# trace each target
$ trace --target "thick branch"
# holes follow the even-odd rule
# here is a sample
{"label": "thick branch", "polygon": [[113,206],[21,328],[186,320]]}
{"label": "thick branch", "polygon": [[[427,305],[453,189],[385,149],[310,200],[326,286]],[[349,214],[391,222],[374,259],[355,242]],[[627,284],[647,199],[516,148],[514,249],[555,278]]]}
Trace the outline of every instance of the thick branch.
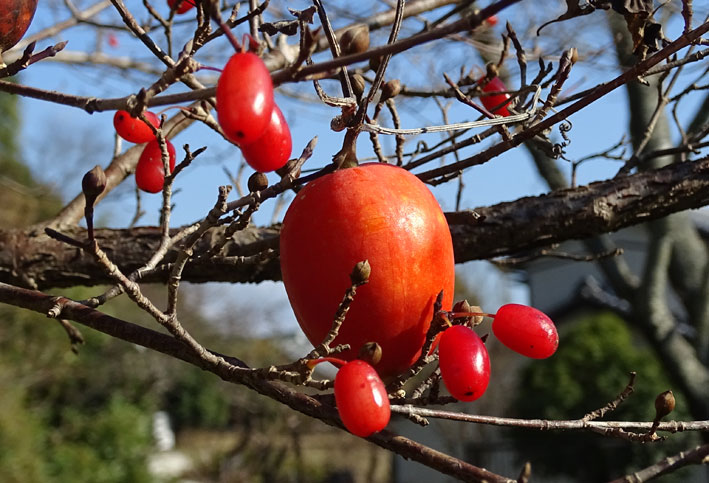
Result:
{"label": "thick branch", "polygon": [[[470,211],[447,214],[454,241],[457,263],[501,256],[570,239],[581,239],[659,218],[678,211],[709,205],[709,158],[694,162],[689,162],[571,189],[559,190],[543,196],[525,198],[475,210],[483,219],[477,219]],[[104,284],[110,282],[97,265],[77,249],[49,239],[42,233],[31,230],[0,230],[0,281],[25,286],[48,287]],[[257,256],[268,249],[277,249],[278,228],[251,228],[236,234],[219,257],[192,260],[185,268],[183,280],[193,282],[219,281],[254,282],[280,279],[278,261],[275,255]],[[159,228],[145,228],[119,230],[96,230],[98,242],[120,268],[128,274],[150,257],[160,240]],[[145,276],[144,282],[162,282],[166,280],[169,267],[163,266]],[[205,237],[195,249],[195,254],[207,253],[213,243],[211,238]],[[82,229],[74,227],[69,234],[79,239],[85,238]],[[175,259],[173,252],[167,258],[168,263]]]}

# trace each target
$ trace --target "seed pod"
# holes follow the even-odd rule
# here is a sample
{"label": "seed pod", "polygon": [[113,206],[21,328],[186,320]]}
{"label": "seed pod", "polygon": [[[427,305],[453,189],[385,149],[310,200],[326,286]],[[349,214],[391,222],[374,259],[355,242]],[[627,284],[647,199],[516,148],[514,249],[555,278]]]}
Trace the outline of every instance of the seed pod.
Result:
{"label": "seed pod", "polygon": [[394,79],[384,83],[381,88],[382,93],[381,100],[385,101],[392,98],[396,96],[401,92],[402,88],[400,81],[398,79]]}
{"label": "seed pod", "polygon": [[268,181],[267,176],[263,173],[257,171],[252,174],[249,178],[247,182],[247,186],[250,192],[254,192],[264,190],[268,185]]}
{"label": "seed pod", "polygon": [[374,342],[367,342],[362,346],[358,355],[358,359],[362,360],[374,366],[381,360],[382,355],[382,351],[381,347],[378,343]]}
{"label": "seed pod", "polygon": [[354,93],[357,98],[361,98],[364,92],[365,87],[365,83],[364,79],[361,75],[357,74],[352,74],[354,75],[350,75],[350,80]]}
{"label": "seed pod", "polygon": [[102,168],[98,165],[97,165],[86,173],[82,179],[82,190],[85,196],[87,205],[91,204],[92,205],[97,197],[104,191],[107,182],[105,174]]}
{"label": "seed pod", "polygon": [[369,28],[366,24],[362,24],[353,27],[344,32],[341,37],[339,42],[341,48],[342,54],[347,55],[365,52],[368,50],[370,43]]}
{"label": "seed pod", "polygon": [[350,275],[350,277],[352,284],[359,285],[367,283],[371,274],[371,267],[368,260],[364,260],[357,263],[354,268]]}
{"label": "seed pod", "polygon": [[674,396],[672,392],[668,390],[658,395],[655,401],[655,405],[656,413],[655,421],[659,421],[674,410],[676,401]]}

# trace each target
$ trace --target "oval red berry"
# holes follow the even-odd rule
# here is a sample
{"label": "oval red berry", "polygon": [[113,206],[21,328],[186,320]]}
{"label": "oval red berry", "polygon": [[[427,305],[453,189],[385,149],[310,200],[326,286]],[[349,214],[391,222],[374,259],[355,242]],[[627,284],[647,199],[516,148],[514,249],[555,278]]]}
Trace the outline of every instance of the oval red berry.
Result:
{"label": "oval red berry", "polygon": [[250,166],[257,171],[262,172],[270,172],[279,169],[285,165],[291,155],[292,147],[292,139],[288,125],[281,111],[276,104],[274,106],[270,121],[264,133],[259,139],[254,142],[241,147],[242,153],[245,159]]}
{"label": "oval red berry", "polygon": [[[146,144],[136,167],[135,177],[137,186],[142,190],[151,193],[155,193],[160,192],[163,188],[165,177],[164,168],[160,146],[156,139]],[[174,170],[176,158],[176,152],[174,147],[170,141],[166,141],[169,158],[170,173]]]}
{"label": "oval red berry", "polygon": [[531,358],[540,359],[547,358],[554,354],[558,346],[559,338],[555,325],[547,315],[535,308],[519,304],[508,304],[502,306],[497,312],[493,320],[492,328],[495,335],[503,344],[514,351]]}
{"label": "oval red berry", "polygon": [[461,401],[474,401],[483,395],[489,383],[490,377],[490,364],[488,352],[480,337],[471,329],[465,326],[457,325],[445,330],[440,338],[439,347],[439,365],[442,378],[446,387],[452,396]]}
{"label": "oval red berry", "polygon": [[372,366],[362,360],[354,360],[342,366],[336,375],[334,387],[335,398],[338,411],[344,425],[352,433],[361,437],[367,437],[385,428],[390,418],[390,404],[384,384]]}
{"label": "oval red berry", "polygon": [[254,142],[263,135],[271,119],[271,115],[275,104],[273,92],[273,86],[269,72],[262,60],[255,54],[248,52],[234,54],[224,67],[217,84],[216,99],[218,118],[219,123],[226,137],[231,141],[241,146]]}
{"label": "oval red berry", "polygon": [[[480,99],[485,108],[496,114],[506,117],[511,115],[506,106],[510,103],[504,101],[510,99],[510,95],[506,93],[501,93],[503,94],[482,96],[481,95]],[[483,92],[493,92],[506,91],[507,89],[505,85],[498,77],[494,77],[482,88]],[[493,112],[492,109],[496,109]],[[500,106],[503,102],[504,104]]]}
{"label": "oval red berry", "polygon": [[[127,111],[119,110],[114,115],[113,121],[114,127],[119,136],[127,141],[139,144],[148,142],[155,139],[155,135],[152,129],[144,122],[138,118],[131,117]],[[145,110],[144,116],[155,128],[159,127],[160,122],[156,114]]]}
{"label": "oval red berry", "polygon": [[194,3],[195,0],[168,0],[167,3],[172,10],[179,1],[179,5],[176,9],[176,14],[182,14],[186,12],[195,6]]}

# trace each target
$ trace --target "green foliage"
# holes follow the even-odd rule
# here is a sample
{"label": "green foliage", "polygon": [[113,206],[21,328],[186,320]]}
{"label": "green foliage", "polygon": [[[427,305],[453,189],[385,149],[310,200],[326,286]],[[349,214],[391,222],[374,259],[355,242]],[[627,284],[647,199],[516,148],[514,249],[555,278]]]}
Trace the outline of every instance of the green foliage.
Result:
{"label": "green foliage", "polygon": [[150,372],[142,374],[126,365],[119,354],[131,354],[134,363],[140,365],[141,356],[132,346],[86,329],[82,332],[86,342],[77,355],[72,353],[66,335],[58,323],[40,315],[0,305],[0,381],[4,390],[0,392],[0,471],[0,481],[67,482],[151,482],[147,469],[146,458],[152,448],[151,417],[155,404],[144,392]]}
{"label": "green foliage", "polygon": [[52,440],[55,450],[50,453],[48,465],[52,481],[91,482],[134,482],[138,483],[153,481],[146,466],[146,456],[152,444],[152,438],[150,428],[150,414],[143,408],[118,396],[113,396],[105,406],[88,409],[67,408],[61,413],[62,424],[54,432]]}
{"label": "green foliage", "polygon": [[210,374],[193,367],[185,367],[176,376],[175,382],[165,394],[164,399],[165,409],[170,415],[176,429],[187,427],[219,428],[227,425],[231,414],[229,401],[224,393],[223,385],[219,379]]}
{"label": "green foliage", "polygon": [[47,480],[46,475],[45,460],[36,456],[42,454],[47,436],[42,422],[35,413],[27,408],[24,403],[26,396],[25,390],[5,375],[0,367],[0,422],[0,480],[7,483],[41,482]]}
{"label": "green foliage", "polygon": [[[526,418],[563,419],[576,419],[603,406],[615,398],[628,383],[631,370],[637,372],[635,391],[625,402],[607,416],[615,420],[652,421],[655,415],[654,404],[655,396],[673,387],[663,371],[661,364],[648,348],[641,346],[623,321],[613,314],[604,313],[588,316],[568,322],[569,328],[561,333],[559,351],[549,360],[531,362],[522,373],[519,396],[515,402],[516,416]],[[687,446],[690,435],[673,435],[664,443],[646,445],[608,438],[588,433],[570,432],[542,433],[516,430],[514,438],[519,442],[521,452],[531,460],[535,472],[562,473],[573,475],[579,481],[602,481],[652,463],[665,454],[671,454]],[[677,401],[677,408],[670,418],[687,419],[689,415],[682,395],[674,391]]]}

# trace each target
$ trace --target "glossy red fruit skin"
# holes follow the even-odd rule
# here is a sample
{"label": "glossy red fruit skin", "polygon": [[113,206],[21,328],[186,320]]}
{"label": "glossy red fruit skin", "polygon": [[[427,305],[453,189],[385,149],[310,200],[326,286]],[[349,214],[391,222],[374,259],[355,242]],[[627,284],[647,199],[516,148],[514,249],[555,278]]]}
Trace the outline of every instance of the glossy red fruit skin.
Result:
{"label": "glossy red fruit skin", "polygon": [[[146,144],[136,167],[135,177],[137,186],[142,190],[151,193],[157,193],[162,191],[165,177],[164,168],[160,146],[156,139]],[[170,141],[166,141],[169,155],[169,162],[170,172],[174,171],[176,156],[176,152],[174,147]]]}
{"label": "glossy red fruit skin", "polygon": [[[505,101],[510,98],[510,94],[504,94],[485,96],[479,98],[486,109],[490,110],[501,104]],[[506,86],[498,77],[494,77],[482,88],[483,92],[498,92],[507,90]],[[506,106],[508,103],[491,112],[504,117],[511,115]]]}
{"label": "glossy red fruit skin", "polygon": [[[155,140],[155,135],[151,128],[144,122],[140,119],[131,117],[127,111],[119,110],[114,115],[113,121],[114,127],[119,136],[127,141],[139,144]],[[159,128],[160,122],[156,114],[145,110],[144,114],[146,118],[154,127]]]}
{"label": "glossy red fruit skin", "polygon": [[501,306],[493,319],[492,330],[496,337],[506,346],[512,350],[528,357],[536,359],[543,359],[552,356],[558,347],[559,339],[555,325],[547,315],[533,307],[517,304],[509,304]]}
{"label": "glossy red fruit skin", "polygon": [[334,392],[338,412],[343,423],[350,432],[361,437],[367,437],[385,428],[390,420],[390,404],[384,384],[372,366],[362,360],[355,360],[346,364],[339,369],[335,379]]}
{"label": "glossy red fruit skin", "polygon": [[227,139],[241,146],[247,145],[256,141],[263,135],[271,120],[271,115],[275,104],[273,92],[273,86],[269,72],[262,60],[251,52],[235,53],[226,64],[218,81],[216,95],[218,121]]}
{"label": "glossy red fruit skin", "polygon": [[254,142],[241,147],[242,153],[245,159],[250,166],[257,171],[262,172],[269,172],[277,170],[284,166],[290,157],[292,149],[292,140],[290,130],[286,121],[281,111],[277,105],[274,105],[270,121],[264,133],[259,139]]}
{"label": "glossy red fruit skin", "polygon": [[367,259],[372,267],[369,282],[359,288],[334,345],[348,343],[353,348],[337,356],[347,360],[354,359],[365,342],[378,342],[382,349],[382,358],[375,368],[383,378],[404,372],[418,357],[432,317],[435,298],[443,289],[443,310],[449,310],[452,304],[455,272],[452,242],[447,222],[434,196],[418,178],[402,168],[380,163],[371,163],[334,172],[310,182],[296,196],[285,215],[280,237],[280,253],[282,277],[294,313],[305,334],[314,345],[320,344],[331,327],[337,308],[350,284],[349,275],[356,263]]}
{"label": "glossy red fruit skin", "polygon": [[2,0],[0,10],[0,54],[5,51],[13,47],[23,36],[29,27],[31,23],[37,7],[38,0]]}
{"label": "glossy red fruit skin", "polygon": [[[176,14],[182,14],[194,7],[194,0],[182,0],[176,10]],[[168,0],[167,3],[170,8],[174,8],[175,4],[181,0]]]}
{"label": "glossy red fruit skin", "polygon": [[455,325],[445,330],[442,334],[439,344],[439,365],[442,378],[446,387],[452,396],[459,400],[468,402],[478,399],[484,394],[490,379],[490,364],[488,352],[480,337],[470,328],[460,325]]}

